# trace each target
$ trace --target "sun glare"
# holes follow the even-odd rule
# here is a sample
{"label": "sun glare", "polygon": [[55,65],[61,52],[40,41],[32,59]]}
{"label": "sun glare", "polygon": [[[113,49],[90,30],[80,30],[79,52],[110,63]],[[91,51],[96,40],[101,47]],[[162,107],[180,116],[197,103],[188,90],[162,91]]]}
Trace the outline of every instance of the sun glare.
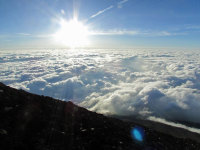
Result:
{"label": "sun glare", "polygon": [[88,42],[88,37],[89,33],[87,27],[80,22],[76,19],[70,20],[71,21],[67,21],[63,19],[62,19],[59,24],[60,24],[60,28],[54,35],[54,37],[57,43],[60,44],[71,47],[72,48],[76,47],[80,47],[88,45],[89,41]]}

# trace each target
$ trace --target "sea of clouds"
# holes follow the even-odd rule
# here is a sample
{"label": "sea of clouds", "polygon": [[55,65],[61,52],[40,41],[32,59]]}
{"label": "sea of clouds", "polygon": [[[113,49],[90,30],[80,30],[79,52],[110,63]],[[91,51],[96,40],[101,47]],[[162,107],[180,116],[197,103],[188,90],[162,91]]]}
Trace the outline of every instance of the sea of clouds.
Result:
{"label": "sea of clouds", "polygon": [[173,120],[191,121],[200,123],[200,51],[194,50],[143,49],[121,50],[107,50],[98,49],[94,50],[88,49],[87,50],[81,49],[67,50],[62,49],[58,50],[0,50],[0,81],[10,86],[37,94],[49,96],[63,100],[71,100],[80,105],[90,110],[105,114],[130,115],[138,115],[146,117],[155,117]]}

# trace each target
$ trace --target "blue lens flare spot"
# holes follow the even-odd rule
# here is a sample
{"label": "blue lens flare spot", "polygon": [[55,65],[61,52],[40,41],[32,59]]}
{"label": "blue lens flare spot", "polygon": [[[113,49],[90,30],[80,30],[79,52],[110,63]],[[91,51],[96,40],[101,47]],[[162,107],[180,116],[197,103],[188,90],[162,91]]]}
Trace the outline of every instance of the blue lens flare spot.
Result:
{"label": "blue lens flare spot", "polygon": [[134,140],[141,142],[144,140],[144,132],[143,128],[139,127],[135,127],[131,130],[131,134]]}

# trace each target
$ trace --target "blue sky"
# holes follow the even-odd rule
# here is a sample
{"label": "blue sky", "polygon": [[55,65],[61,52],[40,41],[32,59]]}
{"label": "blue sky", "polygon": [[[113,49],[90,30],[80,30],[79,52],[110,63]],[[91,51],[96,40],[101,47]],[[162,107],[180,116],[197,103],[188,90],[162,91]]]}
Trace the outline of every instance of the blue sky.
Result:
{"label": "blue sky", "polygon": [[87,47],[107,48],[106,47],[110,48],[151,47],[177,47],[200,48],[200,0],[98,0],[36,0],[32,1],[24,0],[0,0],[0,48],[13,48],[28,47],[32,48],[37,47],[55,47],[52,43],[51,35],[59,29],[58,18],[63,18],[67,20],[71,20],[76,12],[79,20],[89,27],[89,30],[98,33],[90,36],[90,45]]}

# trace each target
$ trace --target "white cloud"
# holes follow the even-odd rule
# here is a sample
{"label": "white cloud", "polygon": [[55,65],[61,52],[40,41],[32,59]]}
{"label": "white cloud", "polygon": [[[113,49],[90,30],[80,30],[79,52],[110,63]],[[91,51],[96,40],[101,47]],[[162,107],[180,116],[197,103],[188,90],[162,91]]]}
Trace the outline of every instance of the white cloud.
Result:
{"label": "white cloud", "polygon": [[50,96],[64,100],[72,100],[93,111],[108,114],[117,114],[130,115],[134,114],[149,117],[153,116],[170,120],[177,120],[197,122],[200,123],[200,109],[200,61],[199,59],[200,55],[199,51],[169,50],[164,49],[160,50],[156,49],[117,50],[82,50],[26,50],[0,51],[0,73],[0,81],[13,87],[21,88],[34,93]]}
{"label": "white cloud", "polygon": [[107,31],[95,31],[90,33],[90,35],[135,35],[139,34],[139,31],[135,30],[111,30]]}
{"label": "white cloud", "polygon": [[99,15],[104,13],[109,10],[113,8],[113,5],[110,6],[104,9],[99,11],[91,16],[89,17],[91,18],[95,18],[96,16],[100,16]]}
{"label": "white cloud", "polygon": [[30,36],[32,34],[26,33],[17,33],[17,35],[26,36]]}
{"label": "white cloud", "polygon": [[112,29],[112,30],[96,31],[92,31],[88,34],[93,35],[108,35],[106,36],[115,35],[130,35],[134,36],[147,37],[157,37],[172,36],[182,35],[185,33],[172,33],[168,31],[149,31],[135,30],[119,29]]}
{"label": "white cloud", "polygon": [[61,14],[65,15],[65,12],[62,8],[61,10]]}
{"label": "white cloud", "polygon": [[188,127],[185,125],[177,123],[171,122],[161,118],[157,118],[152,116],[148,118],[149,120],[153,121],[158,122],[169,125],[171,126],[180,128],[185,129],[192,132],[200,134],[200,129],[189,127]]}

